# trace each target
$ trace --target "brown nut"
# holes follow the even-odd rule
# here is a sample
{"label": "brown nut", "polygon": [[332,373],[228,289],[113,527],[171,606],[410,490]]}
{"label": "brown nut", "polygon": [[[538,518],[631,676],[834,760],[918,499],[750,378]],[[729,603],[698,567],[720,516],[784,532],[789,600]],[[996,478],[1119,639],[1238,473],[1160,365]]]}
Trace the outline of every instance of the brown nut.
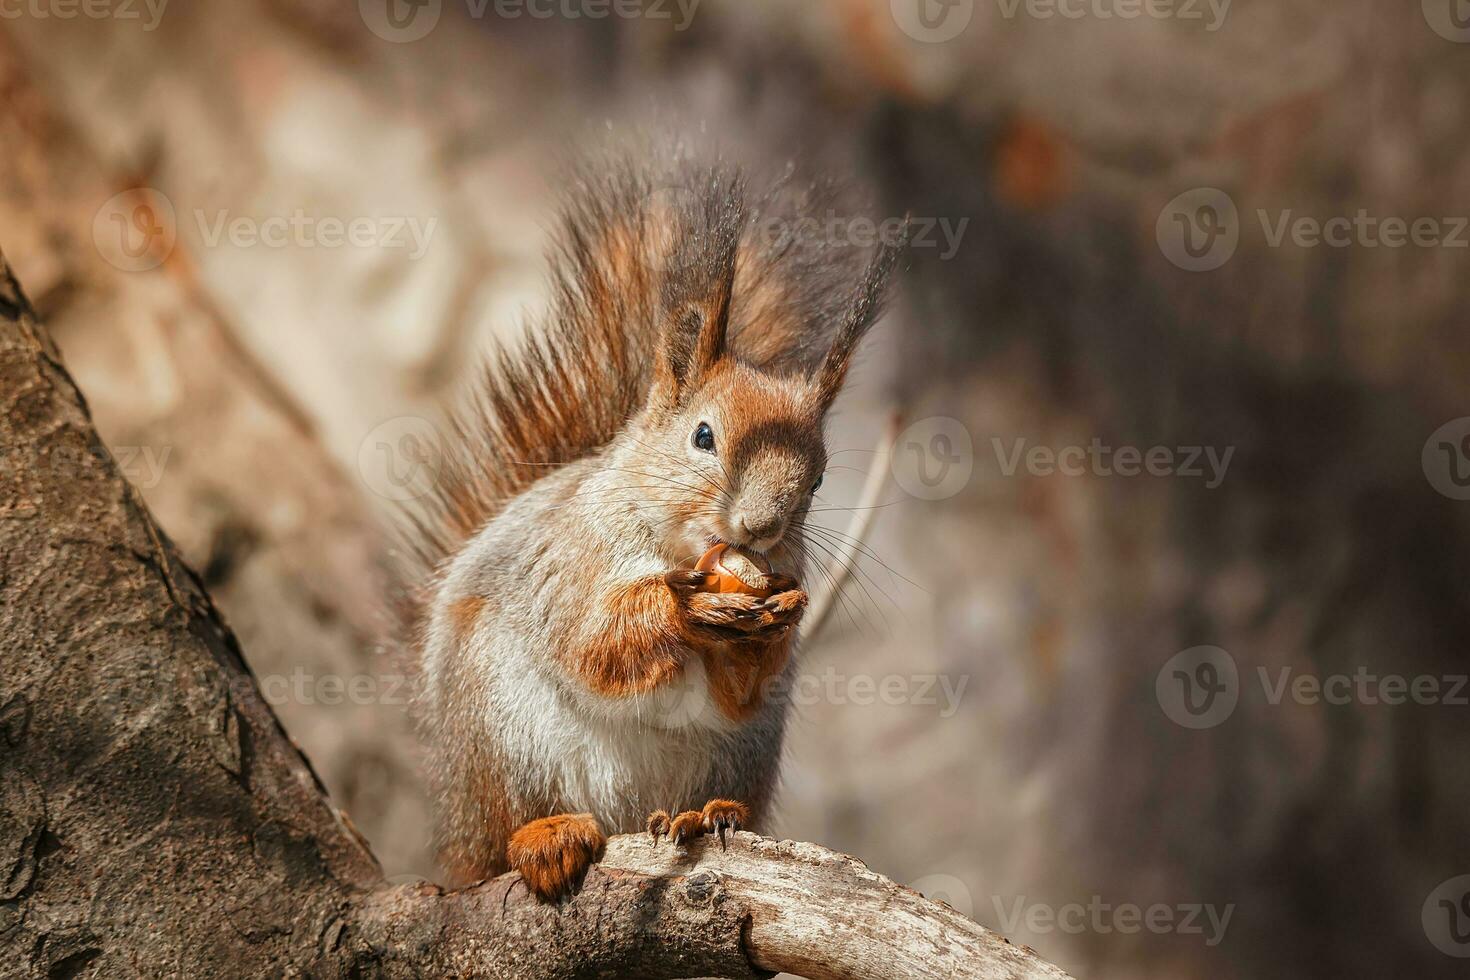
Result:
{"label": "brown nut", "polygon": [[697,570],[716,573],[716,583],[709,591],[720,593],[744,593],[763,598],[771,596],[771,590],[766,585],[769,567],[762,557],[721,542],[708,550],[699,560],[696,566]]}

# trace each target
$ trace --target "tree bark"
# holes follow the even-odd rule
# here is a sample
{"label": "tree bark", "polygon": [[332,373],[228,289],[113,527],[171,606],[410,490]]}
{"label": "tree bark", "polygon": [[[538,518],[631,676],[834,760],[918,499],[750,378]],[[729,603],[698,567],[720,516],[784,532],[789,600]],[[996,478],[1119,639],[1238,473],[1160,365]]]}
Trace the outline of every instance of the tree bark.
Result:
{"label": "tree bark", "polygon": [[956,913],[823,848],[737,835],[726,852],[705,840],[682,853],[639,837],[615,838],[575,899],[559,907],[537,903],[513,874],[454,893],[429,885],[388,887],[366,843],[336,807],[261,695],[232,633],[97,437],[82,394],[0,257],[0,581],[0,963],[44,977],[156,975],[479,975],[524,977],[758,975],[782,969],[817,977],[1062,978],[1063,974]]}

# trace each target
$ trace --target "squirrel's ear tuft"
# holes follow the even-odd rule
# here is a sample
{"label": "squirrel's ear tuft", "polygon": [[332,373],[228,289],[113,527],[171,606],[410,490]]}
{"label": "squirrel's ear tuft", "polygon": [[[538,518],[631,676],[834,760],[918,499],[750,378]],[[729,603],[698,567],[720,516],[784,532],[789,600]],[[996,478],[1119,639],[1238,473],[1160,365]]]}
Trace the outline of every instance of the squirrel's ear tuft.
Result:
{"label": "squirrel's ear tuft", "polygon": [[742,187],[735,181],[712,176],[705,193],[678,218],[680,226],[662,288],[663,341],[658,366],[659,381],[677,398],[685,390],[698,384],[727,352],[727,335],[739,244],[745,221]]}
{"label": "squirrel's ear tuft", "polygon": [[910,219],[906,217],[899,241],[892,243],[884,243],[874,255],[860,282],[851,306],[815,376],[817,394],[822,412],[828,410],[841,390],[857,346],[881,313],[886,297],[888,283],[898,260],[907,248],[910,232]]}

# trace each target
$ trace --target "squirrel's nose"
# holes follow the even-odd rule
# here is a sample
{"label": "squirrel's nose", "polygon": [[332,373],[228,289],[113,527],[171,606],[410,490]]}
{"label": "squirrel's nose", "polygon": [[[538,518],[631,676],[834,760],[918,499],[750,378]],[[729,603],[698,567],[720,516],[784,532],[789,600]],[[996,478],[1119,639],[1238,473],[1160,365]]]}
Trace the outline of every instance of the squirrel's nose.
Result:
{"label": "squirrel's nose", "polygon": [[740,517],[739,522],[740,528],[748,538],[749,543],[772,541],[779,538],[784,530],[785,518],[782,514],[758,515],[745,514]]}

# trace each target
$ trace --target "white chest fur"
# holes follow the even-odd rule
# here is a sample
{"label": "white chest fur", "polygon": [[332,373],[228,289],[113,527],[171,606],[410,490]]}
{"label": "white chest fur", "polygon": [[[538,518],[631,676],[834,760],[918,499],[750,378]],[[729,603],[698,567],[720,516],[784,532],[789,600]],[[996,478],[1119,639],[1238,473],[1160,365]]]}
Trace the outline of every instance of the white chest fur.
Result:
{"label": "white chest fur", "polygon": [[507,756],[517,786],[537,789],[570,812],[593,812],[607,833],[641,830],[649,813],[658,808],[673,812],[702,805],[724,742],[721,733],[733,727],[711,703],[705,671],[695,656],[679,679],[644,697],[608,698],[575,688],[565,679],[534,669],[521,673],[514,683],[492,684],[486,719]]}

